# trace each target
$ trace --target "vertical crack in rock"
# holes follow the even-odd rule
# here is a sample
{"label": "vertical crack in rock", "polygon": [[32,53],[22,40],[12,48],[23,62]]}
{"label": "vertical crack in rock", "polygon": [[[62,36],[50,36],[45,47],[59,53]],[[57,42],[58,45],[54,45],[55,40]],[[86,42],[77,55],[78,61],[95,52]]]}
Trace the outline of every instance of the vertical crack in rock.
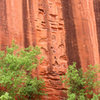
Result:
{"label": "vertical crack in rock", "polygon": [[35,46],[36,44],[36,31],[35,27],[34,14],[34,10],[33,5],[34,7],[33,3],[34,5],[33,0],[23,0],[22,6],[23,10],[23,21],[24,35],[24,46],[27,47],[30,45],[31,45]]}
{"label": "vertical crack in rock", "polygon": [[23,16],[23,22],[24,36],[24,46],[27,47],[30,45],[29,36],[29,30],[30,32],[29,27],[29,23],[28,10],[28,0],[23,0],[22,2]]}
{"label": "vertical crack in rock", "polygon": [[[99,54],[100,52],[100,0],[93,0],[94,8],[95,17],[96,23],[97,34],[98,42],[99,46],[98,44],[99,48]],[[100,57],[100,54],[99,55]]]}
{"label": "vertical crack in rock", "polygon": [[7,27],[7,16],[6,12],[7,14],[6,9],[6,0],[0,0],[0,26],[1,24],[0,29],[1,32],[0,33],[1,38],[0,36],[1,40],[0,39],[1,44],[0,50],[1,48],[1,50],[5,50],[5,49],[9,42],[9,35]]}
{"label": "vertical crack in rock", "polygon": [[71,0],[66,0],[68,1],[64,0],[62,2],[62,8],[64,20],[66,35],[66,48],[68,59],[68,64],[72,64],[73,62],[77,62],[77,65],[80,66],[81,66],[79,54],[77,42],[76,33],[75,25],[73,16],[73,12],[72,7]]}
{"label": "vertical crack in rock", "polygon": [[52,64],[52,60],[51,47],[51,36],[50,27],[49,20],[49,16],[48,12],[49,14],[48,1],[46,0],[41,0],[43,1],[44,13],[45,13],[44,17],[46,24],[46,26],[45,26],[47,30],[47,39],[48,37],[47,44],[48,52],[49,62],[48,73],[51,73],[53,70]]}

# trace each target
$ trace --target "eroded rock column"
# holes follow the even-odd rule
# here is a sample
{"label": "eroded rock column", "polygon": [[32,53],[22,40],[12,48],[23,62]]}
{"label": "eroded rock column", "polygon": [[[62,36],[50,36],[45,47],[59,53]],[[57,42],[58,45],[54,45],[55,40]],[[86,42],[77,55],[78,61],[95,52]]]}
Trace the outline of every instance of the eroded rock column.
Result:
{"label": "eroded rock column", "polygon": [[6,7],[7,19],[6,23],[7,22],[8,31],[9,35],[8,40],[9,38],[9,42],[7,43],[11,44],[12,40],[16,40],[15,41],[20,47],[24,47],[24,39],[23,28],[22,24],[23,25],[22,10],[22,0],[19,1],[19,2],[16,0],[5,0],[6,2]]}
{"label": "eroded rock column", "polygon": [[49,100],[58,100],[63,99],[65,98],[62,90],[63,90],[62,84],[61,83],[59,79],[59,75],[60,77],[66,71],[67,63],[66,53],[65,38],[64,22],[63,21],[62,10],[61,1],[59,0],[39,0],[39,3],[38,1],[34,1],[39,5],[35,5],[36,7],[35,15],[36,27],[37,35],[36,33],[37,41],[37,45],[41,46],[42,54],[44,57],[44,61],[40,67],[39,65],[39,74],[43,76],[46,83],[46,91],[48,95],[42,99]]}
{"label": "eroded rock column", "polygon": [[9,43],[9,36],[7,22],[7,13],[6,9],[7,11],[6,6],[6,1],[5,0],[1,0],[0,3],[0,45],[1,43],[0,48],[2,50],[4,50]]}

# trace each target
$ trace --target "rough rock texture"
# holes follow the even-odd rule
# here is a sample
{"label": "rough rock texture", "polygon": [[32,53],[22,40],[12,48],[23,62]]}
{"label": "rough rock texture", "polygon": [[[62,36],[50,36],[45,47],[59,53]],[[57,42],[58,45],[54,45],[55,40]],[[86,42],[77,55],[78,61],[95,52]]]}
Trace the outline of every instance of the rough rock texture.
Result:
{"label": "rough rock texture", "polygon": [[65,72],[68,65],[68,64],[72,64],[72,62],[77,62],[77,67],[81,66],[85,69],[89,64],[99,64],[100,42],[100,38],[99,40],[100,34],[100,30],[99,26],[100,22],[100,10],[99,12],[100,6],[100,1],[98,0],[46,0],[0,0],[0,49],[3,50],[5,49],[7,45],[10,45],[12,40],[15,40],[18,45],[22,48],[24,47],[28,47],[29,45],[33,45],[33,46],[37,45],[41,47],[42,54],[45,58],[43,62],[37,69],[37,76],[42,75],[45,81],[46,85],[46,91],[48,95],[42,98],[44,100],[65,100],[65,96],[66,96],[63,92],[64,88],[59,79],[59,76],[63,75]]}
{"label": "rough rock texture", "polygon": [[66,41],[67,53],[69,60],[69,64],[73,62],[74,61],[78,62],[78,65],[80,65],[84,67],[89,64],[92,64],[99,63],[99,56],[98,47],[97,36],[96,25],[93,6],[93,1],[87,0],[81,1],[83,0],[69,0],[65,1],[67,0],[62,0],[63,8],[63,12],[65,25],[66,35]]}

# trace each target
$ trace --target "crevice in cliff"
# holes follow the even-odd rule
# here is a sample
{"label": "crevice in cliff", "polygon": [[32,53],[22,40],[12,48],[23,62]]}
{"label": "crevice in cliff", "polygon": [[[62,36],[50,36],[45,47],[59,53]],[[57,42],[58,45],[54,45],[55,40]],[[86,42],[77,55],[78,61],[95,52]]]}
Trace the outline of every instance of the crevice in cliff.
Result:
{"label": "crevice in cliff", "polygon": [[98,42],[99,46],[98,44],[99,48],[99,57],[100,55],[100,0],[93,0],[94,8],[95,17],[96,23],[97,35]]}
{"label": "crevice in cliff", "polygon": [[29,26],[27,25],[29,25],[28,12],[28,1],[27,0],[23,0],[22,3],[23,17],[23,23],[24,37],[24,46],[27,47],[30,45],[29,36]]}
{"label": "crevice in cliff", "polygon": [[72,5],[71,0],[66,0],[68,1],[64,0],[63,1],[61,0],[62,4],[62,9],[64,21],[65,28],[66,34],[66,42],[65,40],[66,44],[66,50],[68,59],[68,63],[69,65],[73,63],[73,62],[77,62],[77,66],[80,67],[81,65],[79,54],[78,46],[77,41],[76,32],[74,20],[73,15]]}

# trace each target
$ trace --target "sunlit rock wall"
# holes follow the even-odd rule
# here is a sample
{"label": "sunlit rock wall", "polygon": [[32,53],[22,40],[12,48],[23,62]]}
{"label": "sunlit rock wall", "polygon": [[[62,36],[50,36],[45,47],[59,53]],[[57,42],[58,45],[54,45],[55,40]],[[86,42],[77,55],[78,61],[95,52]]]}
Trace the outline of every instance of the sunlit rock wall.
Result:
{"label": "sunlit rock wall", "polygon": [[99,31],[99,22],[100,24],[99,15],[99,0],[87,0],[0,0],[0,49],[3,50],[5,49],[7,45],[11,45],[11,40],[15,40],[18,45],[22,48],[27,47],[30,45],[34,45],[33,46],[37,45],[41,47],[42,55],[40,56],[44,56],[44,60],[42,64],[37,68],[37,76],[42,75],[43,79],[45,80],[46,86],[46,90],[45,90],[48,95],[43,97],[42,99],[45,100],[65,100],[66,95],[63,92],[64,88],[59,79],[59,76],[63,75],[65,73],[66,69],[68,66],[68,64],[72,64],[72,62],[77,62],[77,66],[78,68],[82,66],[84,69],[84,71],[88,64],[99,64],[99,47],[100,43],[99,36],[100,38]]}

